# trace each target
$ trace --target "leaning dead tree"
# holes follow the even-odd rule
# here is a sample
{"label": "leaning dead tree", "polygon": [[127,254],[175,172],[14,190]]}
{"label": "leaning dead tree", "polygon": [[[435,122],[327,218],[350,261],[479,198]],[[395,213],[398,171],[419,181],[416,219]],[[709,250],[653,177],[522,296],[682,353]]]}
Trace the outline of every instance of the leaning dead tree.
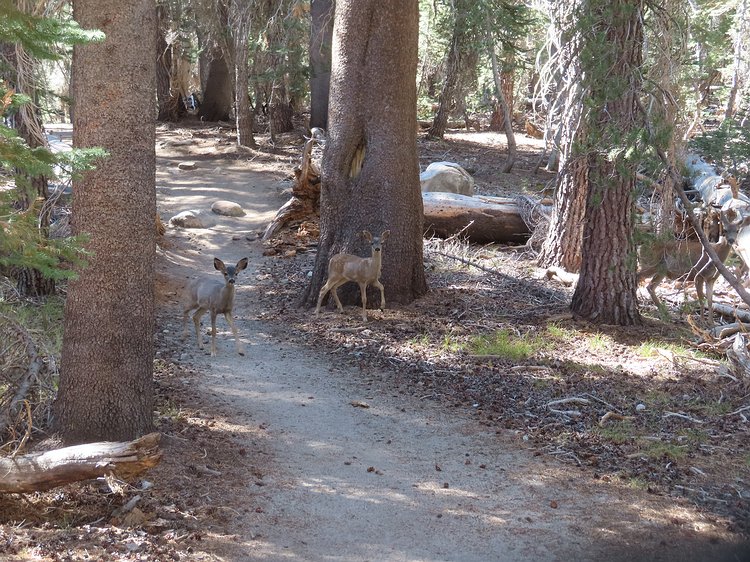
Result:
{"label": "leaning dead tree", "polygon": [[80,445],[16,457],[0,458],[0,493],[25,493],[48,490],[66,484],[111,475],[123,479],[132,478],[157,465],[161,458],[159,447],[160,433],[151,433],[136,440],[128,442],[102,442]]}
{"label": "leaning dead tree", "polygon": [[319,165],[313,157],[313,149],[317,143],[321,145],[325,140],[325,132],[319,128],[313,128],[310,137],[305,144],[300,165],[295,170],[295,179],[292,191],[292,198],[281,207],[274,218],[265,230],[262,240],[266,242],[291,222],[301,220],[319,215],[320,197],[320,188],[321,174]]}

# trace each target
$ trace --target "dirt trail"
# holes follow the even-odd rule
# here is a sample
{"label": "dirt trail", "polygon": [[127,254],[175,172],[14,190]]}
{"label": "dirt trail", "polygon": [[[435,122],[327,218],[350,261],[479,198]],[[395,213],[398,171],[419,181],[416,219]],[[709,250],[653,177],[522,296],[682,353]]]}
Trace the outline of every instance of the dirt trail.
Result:
{"label": "dirt trail", "polygon": [[[264,324],[253,296],[258,266],[265,259],[257,237],[285,198],[279,194],[279,181],[292,166],[292,161],[264,172],[261,164],[246,160],[200,159],[217,145],[193,139],[189,142],[160,144],[157,182],[160,214],[165,219],[182,210],[200,208],[207,212],[211,228],[196,230],[169,229],[158,261],[164,323],[160,328],[167,345],[160,353],[196,367],[201,373],[196,391],[211,397],[224,412],[229,412],[240,440],[245,427],[262,428],[266,438],[261,444],[247,436],[247,445],[265,465],[262,486],[248,474],[245,492],[260,508],[237,519],[238,541],[224,545],[221,560],[467,561],[564,560],[739,560],[722,527],[702,518],[701,514],[664,498],[597,480],[584,471],[533,455],[519,436],[484,426],[464,414],[452,413],[416,396],[397,394],[377,375],[365,375],[278,337],[278,328]],[[216,275],[210,263],[214,255],[230,262],[249,255],[251,265],[238,281],[235,315],[247,354],[237,356],[227,326],[219,318],[218,357],[212,358],[198,351],[192,338],[183,344],[177,336],[180,330],[177,294],[184,281],[195,274]],[[210,205],[216,198],[239,202],[249,214],[241,218],[211,216]],[[198,162],[195,170],[179,171],[176,163],[187,160]]]}

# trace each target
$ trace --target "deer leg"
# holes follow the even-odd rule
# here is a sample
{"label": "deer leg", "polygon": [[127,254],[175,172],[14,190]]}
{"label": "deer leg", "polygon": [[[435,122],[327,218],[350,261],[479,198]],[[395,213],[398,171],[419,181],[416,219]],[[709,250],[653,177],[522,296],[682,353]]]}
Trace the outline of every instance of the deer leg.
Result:
{"label": "deer leg", "polygon": [[195,328],[196,335],[198,347],[199,349],[203,349],[203,343],[200,331],[200,324],[201,318],[207,310],[199,307],[193,316],[193,321]]}
{"label": "deer leg", "polygon": [[337,284],[335,284],[332,288],[332,294],[337,307],[340,313],[343,313],[343,307],[337,293],[338,288],[346,282],[345,280],[344,282]]}
{"label": "deer leg", "polygon": [[699,305],[700,317],[702,321],[704,318],[704,308],[705,296],[703,288],[704,286],[705,280],[699,277],[695,279],[695,288]]}
{"label": "deer leg", "polygon": [[653,302],[657,307],[661,307],[661,302],[656,293],[656,288],[663,280],[666,277],[662,275],[655,275],[651,280],[647,286],[647,289],[650,295]]}
{"label": "deer leg", "polygon": [[384,287],[380,281],[376,279],[373,283],[373,286],[377,287],[380,291],[381,296],[381,300],[380,309],[381,311],[385,309],[385,304]]}
{"label": "deer leg", "polygon": [[367,301],[366,291],[367,287],[367,283],[359,283],[362,305],[362,320],[367,321],[366,305]]}
{"label": "deer leg", "polygon": [[320,309],[322,301],[327,292],[331,289],[330,288],[327,282],[321,289],[319,292],[316,309],[315,310],[315,315],[319,314]]}
{"label": "deer leg", "polygon": [[211,313],[211,356],[216,356],[216,319],[217,313],[212,310]]}
{"label": "deer leg", "polygon": [[713,286],[716,279],[711,279],[706,281],[706,290],[707,312],[708,318],[712,326],[714,325],[713,304]]}
{"label": "deer leg", "polygon": [[238,333],[232,317],[231,312],[224,313],[227,322],[231,329],[235,339],[237,351],[238,354],[244,356],[244,350],[243,350],[238,337]]}
{"label": "deer leg", "polygon": [[182,338],[184,341],[187,337],[188,333],[188,319],[192,308],[189,308],[183,311],[183,329]]}

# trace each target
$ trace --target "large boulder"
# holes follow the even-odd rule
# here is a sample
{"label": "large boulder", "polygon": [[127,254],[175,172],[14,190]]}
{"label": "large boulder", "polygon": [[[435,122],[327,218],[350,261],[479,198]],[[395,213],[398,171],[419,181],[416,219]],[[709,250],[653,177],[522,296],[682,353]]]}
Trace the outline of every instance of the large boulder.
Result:
{"label": "large boulder", "polygon": [[245,216],[245,212],[239,204],[231,201],[218,200],[213,203],[211,208],[213,213],[224,216],[237,217]]}
{"label": "large boulder", "polygon": [[201,213],[199,210],[186,210],[170,218],[170,223],[174,226],[182,228],[206,228],[200,217]]}
{"label": "large boulder", "polygon": [[470,174],[463,169],[460,165],[450,162],[434,162],[429,165],[424,172],[420,173],[421,192],[446,192],[469,196],[474,196],[474,181]]}

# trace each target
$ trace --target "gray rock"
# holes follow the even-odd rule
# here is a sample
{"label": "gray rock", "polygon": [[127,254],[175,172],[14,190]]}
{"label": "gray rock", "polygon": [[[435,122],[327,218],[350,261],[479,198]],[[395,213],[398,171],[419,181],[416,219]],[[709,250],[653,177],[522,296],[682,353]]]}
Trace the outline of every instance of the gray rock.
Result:
{"label": "gray rock", "polygon": [[214,213],[225,216],[238,217],[244,216],[246,214],[240,205],[234,202],[228,201],[220,200],[213,203],[211,208]]}
{"label": "gray rock", "polygon": [[460,165],[450,162],[434,162],[429,165],[424,172],[420,173],[421,192],[443,192],[454,193],[469,196],[474,196],[474,181],[470,174],[463,169]]}
{"label": "gray rock", "polygon": [[199,215],[202,214],[197,210],[186,210],[170,218],[170,223],[174,226],[184,228],[205,228],[204,224]]}
{"label": "gray rock", "polygon": [[196,169],[197,166],[195,162],[191,161],[187,161],[185,162],[180,162],[177,167],[181,170],[192,170]]}

